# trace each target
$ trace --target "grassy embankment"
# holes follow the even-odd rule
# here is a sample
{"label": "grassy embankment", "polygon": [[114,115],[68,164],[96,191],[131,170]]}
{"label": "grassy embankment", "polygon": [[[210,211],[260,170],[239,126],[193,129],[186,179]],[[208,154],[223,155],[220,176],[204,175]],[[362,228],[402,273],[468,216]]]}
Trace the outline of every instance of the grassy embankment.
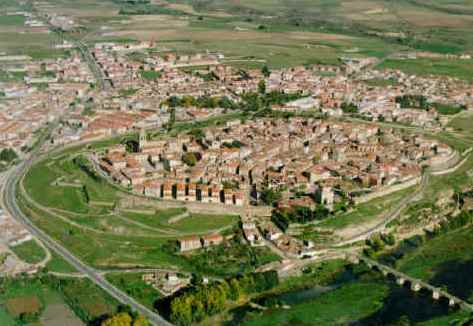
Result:
{"label": "grassy embankment", "polygon": [[[174,254],[170,248],[170,242],[181,236],[198,233],[203,234],[215,230],[231,228],[237,221],[236,216],[223,216],[192,214],[173,224],[167,223],[170,217],[181,214],[182,210],[162,210],[154,211],[151,207],[151,215],[129,212],[115,212],[114,207],[119,199],[119,191],[100,178],[95,178],[78,167],[73,161],[73,154],[85,148],[74,148],[36,165],[28,173],[24,182],[27,193],[39,206],[35,206],[21,199],[22,207],[35,223],[70,250],[82,260],[99,268],[144,266],[151,267],[180,267],[189,269],[193,266],[204,272],[224,274],[245,271],[277,258],[260,248],[251,250],[246,246],[231,246],[227,250],[225,245],[184,256]],[[211,265],[219,261],[218,268],[212,270]],[[52,265],[60,270],[66,267]],[[104,141],[100,146],[110,144]],[[222,250],[229,255],[221,255]]]}

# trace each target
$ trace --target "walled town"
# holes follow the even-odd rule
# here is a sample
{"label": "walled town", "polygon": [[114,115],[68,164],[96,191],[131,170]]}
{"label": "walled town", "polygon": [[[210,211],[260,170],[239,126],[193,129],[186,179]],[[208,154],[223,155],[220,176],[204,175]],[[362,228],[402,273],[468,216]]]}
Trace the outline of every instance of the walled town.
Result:
{"label": "walled town", "polygon": [[194,201],[242,206],[245,199],[255,192],[255,199],[259,198],[258,194],[267,189],[286,192],[288,198],[298,192],[314,194],[314,198],[331,208],[336,198],[340,198],[340,193],[351,195],[365,191],[375,191],[386,186],[402,183],[420,177],[422,166],[451,157],[452,151],[448,146],[420,137],[407,137],[392,129],[382,129],[373,125],[361,125],[350,123],[329,123],[314,119],[291,118],[287,121],[270,119],[264,119],[242,123],[238,120],[228,121],[224,127],[203,129],[201,136],[184,135],[155,141],[147,141],[145,132],[141,132],[139,147],[137,153],[128,153],[124,145],[118,145],[108,148],[106,155],[100,160],[100,165],[115,181],[137,193],[169,200]]}

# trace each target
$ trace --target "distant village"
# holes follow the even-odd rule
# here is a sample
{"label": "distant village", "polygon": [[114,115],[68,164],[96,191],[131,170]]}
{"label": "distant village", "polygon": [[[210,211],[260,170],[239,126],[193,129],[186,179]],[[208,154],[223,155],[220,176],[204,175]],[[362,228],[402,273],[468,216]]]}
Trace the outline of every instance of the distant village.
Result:
{"label": "distant village", "polygon": [[[96,77],[85,60],[77,49],[70,48],[70,57],[57,59],[33,60],[26,56],[0,55],[0,69],[4,77],[0,82],[0,148],[13,148],[20,153],[34,143],[35,131],[60,118],[62,127],[52,140],[58,144],[103,137],[126,132],[142,127],[159,129],[168,123],[171,115],[167,102],[170,97],[201,97],[224,98],[235,103],[241,102],[241,95],[258,91],[258,85],[264,80],[266,92],[299,93],[301,99],[280,105],[273,105],[273,110],[285,112],[319,112],[328,116],[340,117],[347,113],[342,106],[347,103],[354,106],[359,117],[368,120],[401,123],[430,128],[442,128],[443,118],[434,108],[424,109],[401,107],[395,98],[408,94],[421,94],[431,102],[471,108],[473,101],[473,85],[454,79],[441,77],[419,77],[392,70],[381,71],[363,68],[369,61],[352,60],[339,67],[318,65],[272,70],[265,74],[259,69],[242,70],[223,64],[224,56],[219,54],[178,55],[174,53],[152,52],[156,45],[149,41],[130,45],[110,43],[98,43],[90,50],[106,79],[113,87],[106,91],[98,90]],[[210,108],[187,105],[175,108],[176,120],[181,121],[191,121],[202,120],[222,114],[228,108],[214,107]],[[375,80],[393,81],[391,86],[372,86],[364,81]],[[70,44],[65,40],[61,46],[68,48]],[[185,68],[196,66],[200,68],[189,70]]]}

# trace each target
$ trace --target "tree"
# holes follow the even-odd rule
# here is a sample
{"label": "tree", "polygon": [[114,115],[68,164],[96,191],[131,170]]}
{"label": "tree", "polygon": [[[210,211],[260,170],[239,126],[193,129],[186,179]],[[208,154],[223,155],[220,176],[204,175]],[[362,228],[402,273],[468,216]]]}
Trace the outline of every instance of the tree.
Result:
{"label": "tree", "polygon": [[242,294],[242,290],[239,283],[237,279],[234,278],[230,280],[229,285],[230,287],[229,298],[234,301],[238,301],[240,298]]}
{"label": "tree", "polygon": [[194,136],[193,137],[198,141],[200,141],[204,139],[205,138],[205,134],[203,130],[199,128],[197,128],[192,130],[187,134]]}
{"label": "tree", "polygon": [[279,192],[277,192],[271,189],[265,189],[265,190],[261,192],[261,197],[260,197],[263,202],[268,205],[273,205],[281,199],[281,193]]}
{"label": "tree", "polygon": [[105,320],[101,323],[101,326],[131,326],[132,322],[132,318],[128,313],[124,312],[121,312]]}
{"label": "tree", "polygon": [[168,132],[169,131],[170,131],[174,125],[176,121],[176,112],[175,108],[172,108],[170,111],[170,116],[169,121],[167,125]]}
{"label": "tree", "polygon": [[218,106],[224,109],[233,109],[236,107],[235,103],[226,96],[224,96],[220,98],[218,102]]}
{"label": "tree", "polygon": [[344,113],[357,113],[358,111],[358,107],[352,103],[348,103],[344,102],[343,104],[342,102],[341,108]]}
{"label": "tree", "polygon": [[258,90],[260,94],[264,95],[266,92],[266,84],[264,80],[261,80],[258,84]]}
{"label": "tree", "polygon": [[269,77],[271,73],[267,65],[264,65],[262,68],[262,73],[265,77]]}
{"label": "tree", "polygon": [[402,315],[398,320],[394,322],[389,324],[391,326],[410,326],[411,324],[410,320],[407,315]]}
{"label": "tree", "polygon": [[148,320],[143,316],[142,315],[138,315],[133,322],[132,326],[148,326],[149,324]]}
{"label": "tree", "polygon": [[191,152],[184,154],[182,158],[183,162],[189,166],[195,166],[197,162],[197,158],[195,154]]}
{"label": "tree", "polygon": [[172,322],[178,325],[190,325],[192,322],[192,307],[191,303],[192,298],[187,295],[180,297],[178,297],[172,300],[171,305],[170,318]]}
{"label": "tree", "polygon": [[203,278],[200,274],[196,273],[192,273],[191,282],[192,286],[193,284],[194,286],[203,284]]}
{"label": "tree", "polygon": [[8,162],[8,163],[18,158],[18,156],[14,150],[10,148],[4,148],[0,153],[0,161]]}
{"label": "tree", "polygon": [[172,108],[174,108],[178,106],[180,101],[179,100],[176,96],[172,96],[167,100],[167,104]]}

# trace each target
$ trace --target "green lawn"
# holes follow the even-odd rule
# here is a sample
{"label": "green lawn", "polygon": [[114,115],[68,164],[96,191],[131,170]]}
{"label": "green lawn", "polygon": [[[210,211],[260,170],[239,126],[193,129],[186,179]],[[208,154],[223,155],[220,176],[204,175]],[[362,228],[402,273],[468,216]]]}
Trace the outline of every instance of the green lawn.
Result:
{"label": "green lawn", "polygon": [[55,49],[50,46],[51,42],[57,41],[57,37],[52,33],[47,34],[29,33],[19,33],[14,31],[14,26],[8,26],[8,30],[0,30],[0,50],[13,55],[28,55],[35,59],[41,59],[63,57],[68,56],[68,50]]}
{"label": "green lawn", "polygon": [[12,251],[22,260],[28,263],[33,264],[41,262],[46,256],[44,249],[34,240],[30,240],[23,243],[13,247],[11,247]]}
{"label": "green lawn", "polygon": [[141,75],[144,79],[149,80],[154,80],[160,77],[161,75],[161,73],[156,71],[141,71]]}
{"label": "green lawn", "polygon": [[178,257],[176,257],[162,250],[162,246],[168,241],[166,239],[139,237],[97,233],[80,229],[42,211],[34,208],[28,207],[22,203],[22,209],[30,214],[31,220],[45,231],[51,236],[68,248],[71,252],[84,261],[98,268],[125,267],[143,266],[144,267],[171,267],[183,261]]}
{"label": "green lawn", "polygon": [[[434,176],[429,179],[429,184],[424,197],[424,200],[429,202],[436,201],[439,194],[448,189],[460,189],[467,186],[473,186],[473,180],[469,175],[470,171],[473,171],[473,156],[470,155],[468,160],[459,168],[455,171],[449,174],[440,176]],[[460,114],[451,120],[448,127],[452,128],[459,134],[451,134],[446,132],[435,135],[436,138],[446,143],[461,152],[469,148],[473,147],[473,129],[471,128],[473,121],[473,114],[469,112],[460,113]]]}
{"label": "green lawn", "polygon": [[26,73],[22,72],[8,72],[0,70],[0,81],[6,81],[4,82],[14,81],[19,82],[23,81],[24,77],[25,77]]}

